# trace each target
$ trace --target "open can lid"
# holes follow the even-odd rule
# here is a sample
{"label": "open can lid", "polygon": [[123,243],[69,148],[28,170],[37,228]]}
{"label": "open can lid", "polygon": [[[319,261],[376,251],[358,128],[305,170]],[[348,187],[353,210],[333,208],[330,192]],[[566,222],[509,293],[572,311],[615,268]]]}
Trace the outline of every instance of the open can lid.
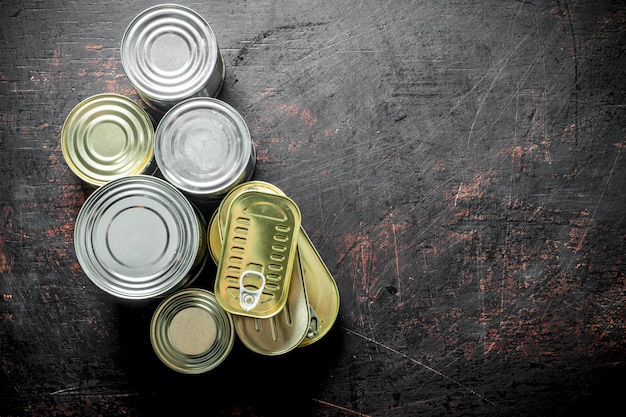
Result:
{"label": "open can lid", "polygon": [[95,190],[84,203],[77,216],[74,237],[75,248],[78,260],[84,272],[96,286],[117,297],[129,299],[143,299],[160,296],[177,289],[189,279],[189,273],[195,265],[200,248],[200,242],[204,242],[196,211],[183,194],[165,181],[152,176],[138,175],[114,180]]}

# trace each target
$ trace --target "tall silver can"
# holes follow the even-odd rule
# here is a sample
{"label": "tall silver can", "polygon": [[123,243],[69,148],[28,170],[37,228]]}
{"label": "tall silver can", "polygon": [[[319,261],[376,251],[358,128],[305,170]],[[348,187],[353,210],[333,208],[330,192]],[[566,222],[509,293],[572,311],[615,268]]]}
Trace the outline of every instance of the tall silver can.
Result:
{"label": "tall silver can", "polygon": [[164,112],[182,100],[192,97],[217,97],[222,87],[225,74],[224,62],[214,33],[207,21],[195,11],[187,7],[173,4],[162,4],[144,10],[131,21],[123,35],[120,52],[124,71],[142,99],[151,107],[157,111]]}

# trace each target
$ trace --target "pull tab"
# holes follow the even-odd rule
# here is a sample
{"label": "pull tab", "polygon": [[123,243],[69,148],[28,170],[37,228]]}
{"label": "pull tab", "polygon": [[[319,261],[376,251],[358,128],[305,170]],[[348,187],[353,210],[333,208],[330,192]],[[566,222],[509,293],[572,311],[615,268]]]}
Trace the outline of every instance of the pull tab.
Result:
{"label": "pull tab", "polygon": [[[240,305],[245,311],[249,311],[255,307],[258,303],[266,283],[265,275],[259,272],[250,270],[246,270],[241,274],[240,279],[240,295],[239,299]],[[252,290],[246,289],[243,280],[246,275],[255,275],[261,278],[262,282],[260,286],[257,290]]]}
{"label": "pull tab", "polygon": [[310,319],[307,335],[306,333],[306,338],[311,338],[317,335],[318,333],[318,322],[319,320],[317,315],[315,311],[311,305],[309,303]]}

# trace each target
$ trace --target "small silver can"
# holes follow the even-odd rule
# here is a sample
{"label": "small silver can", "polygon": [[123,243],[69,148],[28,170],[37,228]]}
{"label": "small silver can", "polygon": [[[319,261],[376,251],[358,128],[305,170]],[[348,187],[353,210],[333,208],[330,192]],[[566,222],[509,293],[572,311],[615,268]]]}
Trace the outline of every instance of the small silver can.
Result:
{"label": "small silver can", "polygon": [[155,157],[159,170],[164,178],[179,189],[192,200],[201,201],[215,201],[224,196],[234,187],[250,179],[254,171],[256,163],[256,151],[247,126],[242,116],[231,106],[217,98],[192,98],[177,104],[164,115],[159,124],[155,133]]}
{"label": "small silver can", "polygon": [[201,215],[180,191],[162,179],[145,175],[134,175],[113,180],[95,190],[83,204],[77,216],[74,233],[74,242],[77,258],[83,271],[96,286],[108,293],[123,299],[146,299],[165,296],[191,284],[202,270],[208,257],[206,246],[206,225]]}
{"label": "small silver can", "polygon": [[123,36],[120,49],[122,65],[127,76],[141,97],[149,106],[158,111],[164,112],[180,101],[192,97],[216,97],[222,88],[225,72],[224,62],[214,32],[204,18],[192,9],[177,4],[162,4],[146,9],[134,18],[128,26]]}

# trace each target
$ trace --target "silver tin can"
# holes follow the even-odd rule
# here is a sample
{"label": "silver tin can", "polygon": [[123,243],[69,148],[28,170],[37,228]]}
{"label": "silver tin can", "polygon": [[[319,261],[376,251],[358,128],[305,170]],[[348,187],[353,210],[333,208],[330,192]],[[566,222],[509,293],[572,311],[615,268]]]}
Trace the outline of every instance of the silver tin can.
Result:
{"label": "silver tin can", "polygon": [[120,53],[124,71],[142,99],[151,107],[158,111],[164,112],[180,101],[194,96],[217,97],[223,84],[225,72],[223,58],[213,31],[205,19],[196,12],[184,6],[172,4],[162,4],[147,9],[135,17],[128,26],[122,38]]}
{"label": "silver tin can", "polygon": [[218,99],[212,98],[192,98],[179,103],[167,112],[161,120],[155,132],[155,157],[160,171],[164,178],[192,199],[207,201],[221,198],[234,187],[250,179],[254,171],[256,163],[256,151],[247,126],[243,118],[233,107]]}
{"label": "silver tin can", "polygon": [[150,331],[151,343],[156,354],[163,363],[175,371],[186,374],[197,374],[209,371],[224,361],[233,348],[235,337],[234,324],[231,315],[219,306],[213,293],[207,290],[198,288],[189,288],[174,293],[161,302],[152,316]]}
{"label": "silver tin can", "polygon": [[75,251],[82,270],[95,285],[110,294],[125,299],[145,299],[167,295],[190,284],[201,272],[208,256],[206,246],[206,226],[202,217],[181,192],[162,179],[144,175],[135,175],[114,180],[97,189],[88,197],[77,215],[74,234]]}

